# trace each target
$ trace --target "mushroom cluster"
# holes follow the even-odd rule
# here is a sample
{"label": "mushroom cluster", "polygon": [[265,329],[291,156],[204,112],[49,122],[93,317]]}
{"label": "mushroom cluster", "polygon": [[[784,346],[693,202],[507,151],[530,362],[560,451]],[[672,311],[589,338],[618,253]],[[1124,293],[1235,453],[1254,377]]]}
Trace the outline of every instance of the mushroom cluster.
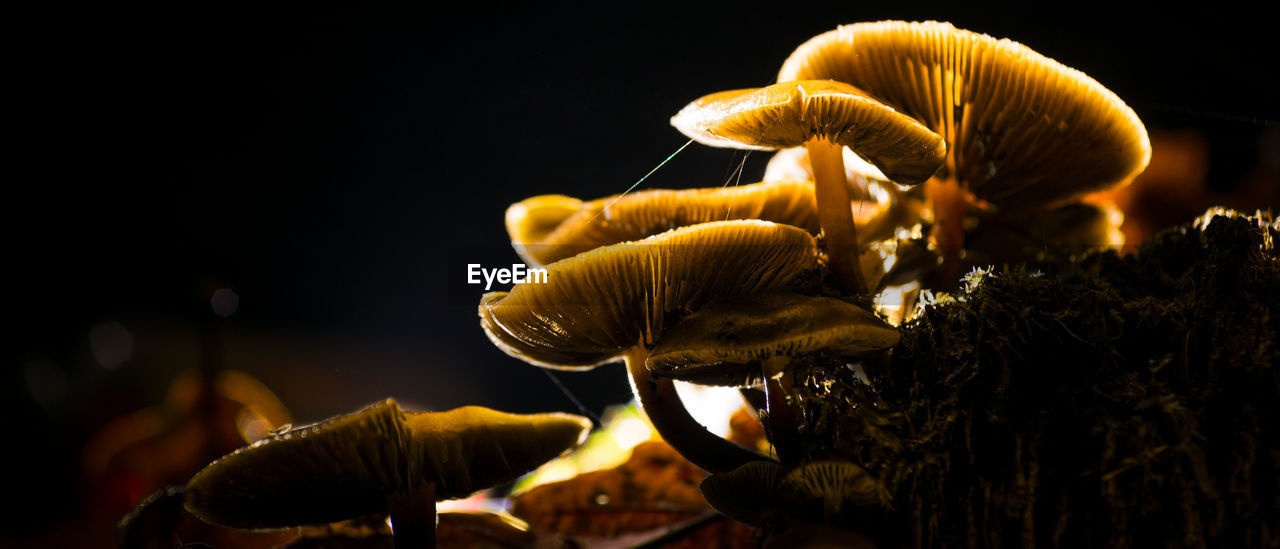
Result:
{"label": "mushroom cluster", "polygon": [[[884,287],[915,284],[946,292],[976,260],[1021,261],[1022,243],[1069,242],[1084,247],[1114,244],[1115,211],[1079,202],[1083,194],[1125,184],[1144,169],[1151,153],[1146,131],[1132,110],[1096,81],[1018,44],[935,22],[914,23],[889,21],[842,26],[802,44],[783,64],[775,85],[707,94],[680,110],[669,122],[684,135],[709,146],[778,151],[761,183],[726,189],[656,190],[585,200],[559,195],[540,195],[510,206],[505,219],[513,246],[526,261],[547,266],[548,281],[484,295],[479,308],[480,323],[493,343],[507,354],[542,367],[572,370],[625,361],[637,400],[661,436],[693,463],[714,474],[703,487],[710,502],[729,516],[753,523],[772,507],[728,488],[756,483],[744,490],[817,509],[803,520],[838,522],[846,505],[889,508],[893,490],[852,463],[813,453],[802,437],[806,421],[789,387],[792,365],[826,361],[858,370],[879,364],[898,341],[898,331],[869,305]],[[674,390],[673,381],[739,387],[758,410],[774,452],[767,457],[712,435],[691,418]]]}

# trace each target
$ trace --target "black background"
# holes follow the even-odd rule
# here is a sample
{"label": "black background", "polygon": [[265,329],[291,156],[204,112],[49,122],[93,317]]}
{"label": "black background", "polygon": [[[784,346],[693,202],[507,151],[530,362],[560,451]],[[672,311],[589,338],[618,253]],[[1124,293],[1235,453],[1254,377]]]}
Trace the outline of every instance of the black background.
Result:
{"label": "black background", "polygon": [[[83,438],[112,415],[158,402],[174,372],[195,366],[211,289],[230,286],[242,299],[223,339],[223,366],[251,371],[278,392],[300,421],[311,421],[391,395],[412,407],[438,409],[476,403],[513,411],[576,410],[543,373],[496,350],[480,331],[474,308],[483,289],[463,284],[467,262],[499,267],[515,261],[502,222],[506,205],[535,194],[560,193],[586,198],[621,192],[686,142],[667,122],[685,103],[708,92],[769,84],[789,52],[807,38],[843,23],[885,19],[948,20],[960,27],[1017,40],[1100,81],[1128,102],[1153,130],[1196,127],[1212,140],[1214,184],[1229,186],[1239,166],[1258,162],[1254,140],[1277,123],[1275,36],[1269,17],[1216,2],[1190,11],[1040,4],[978,9],[965,3],[819,4],[792,2],[772,6],[605,4],[576,9],[492,5],[415,9],[231,8],[222,5],[104,8],[12,14],[6,64],[10,137],[5,226],[8,321],[3,370],[10,431],[35,449],[8,457],[46,483],[31,505],[58,512],[73,505]],[[744,155],[694,145],[656,172],[641,188],[719,186]],[[133,335],[133,358],[112,370],[100,367],[89,352],[88,331],[103,322],[118,322]],[[588,374],[559,375],[594,410],[628,396],[622,372],[607,368]],[[29,395],[32,371],[54,372],[52,399]],[[749,155],[742,181],[758,180],[767,155]]]}

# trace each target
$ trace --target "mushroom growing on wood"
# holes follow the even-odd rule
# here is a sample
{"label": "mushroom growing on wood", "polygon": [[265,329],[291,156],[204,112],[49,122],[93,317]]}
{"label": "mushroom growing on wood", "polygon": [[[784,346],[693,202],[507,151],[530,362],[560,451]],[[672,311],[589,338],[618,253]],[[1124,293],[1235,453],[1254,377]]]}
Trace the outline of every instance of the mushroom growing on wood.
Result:
{"label": "mushroom growing on wood", "polygon": [[[536,196],[512,205],[506,215],[508,231],[517,252],[530,264],[547,264],[602,246],[642,239],[676,228],[709,222],[737,219],[757,219],[796,226],[816,234],[818,226],[813,186],[801,181],[774,181],[728,188],[674,190],[648,190],[622,196],[612,196],[586,202],[559,195]],[[572,212],[560,216],[562,209],[574,204]],[[548,223],[558,218],[552,226]]]}
{"label": "mushroom growing on wood", "polygon": [[274,529],[333,522],[378,512],[390,512],[397,547],[435,546],[435,501],[463,497],[481,489],[509,481],[583,443],[591,425],[588,419],[566,414],[515,415],[473,406],[442,412],[402,411],[394,400],[389,399],[356,412],[268,438],[216,460],[194,476],[186,486],[185,508],[205,522],[241,529]]}
{"label": "mushroom growing on wood", "polygon": [[727,91],[704,96],[688,105],[672,118],[671,123],[684,134],[704,144],[721,147],[769,150],[805,146],[812,162],[819,221],[825,238],[832,269],[845,293],[866,293],[866,286],[857,264],[857,235],[849,205],[850,199],[845,180],[842,147],[846,146],[867,159],[892,180],[909,185],[925,181],[942,163],[946,154],[946,143],[935,133],[914,120],[877,101],[855,87],[839,82],[812,80],[777,84],[763,88]]}
{"label": "mushroom growing on wood", "polygon": [[517,285],[510,291],[485,294],[479,308],[481,323],[491,341],[509,355],[539,366],[561,369],[586,369],[621,359],[625,360],[638,402],[664,439],[694,464],[710,471],[728,471],[749,460],[766,459],[710,433],[687,414],[670,379],[652,379],[644,363],[651,350],[675,320],[714,301],[739,299],[753,294],[782,290],[800,274],[817,266],[816,241],[803,229],[756,220],[740,220],[693,225],[639,241],[603,247],[548,265],[547,283]]}
{"label": "mushroom growing on wood", "polygon": [[925,193],[935,215],[930,237],[943,255],[942,274],[951,285],[959,273],[966,201],[981,202],[1000,209],[1016,209],[1058,203],[1097,190],[1125,184],[1144,169],[1151,155],[1147,132],[1135,113],[1117,96],[1086,75],[1043,56],[1018,43],[955,28],[948,23],[887,21],[843,26],[808,40],[789,56],[778,75],[779,82],[829,79],[850,83],[941,134],[949,144],[945,169],[926,184]]}
{"label": "mushroom growing on wood", "polygon": [[653,350],[646,364],[655,376],[705,384],[742,386],[763,378],[766,396],[770,439],[785,463],[797,459],[797,414],[788,400],[789,377],[783,375],[793,359],[806,354],[825,352],[844,357],[861,357],[884,351],[899,342],[899,332],[867,310],[838,299],[774,293],[755,296],[744,300],[713,304],[693,313],[675,325]]}

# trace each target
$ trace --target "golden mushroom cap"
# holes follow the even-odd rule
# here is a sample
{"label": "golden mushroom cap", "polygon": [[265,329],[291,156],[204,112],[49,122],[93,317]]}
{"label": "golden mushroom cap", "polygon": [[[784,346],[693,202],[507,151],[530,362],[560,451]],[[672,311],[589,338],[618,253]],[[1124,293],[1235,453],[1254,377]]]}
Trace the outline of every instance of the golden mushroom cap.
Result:
{"label": "golden mushroom cap", "polygon": [[808,232],[799,228],[757,220],[738,220],[692,225],[638,241],[602,247],[547,265],[547,283],[516,285],[509,293],[493,292],[483,296],[479,309],[482,325],[491,341],[507,354],[535,365],[553,368],[588,368],[617,359],[627,350],[640,345],[651,347],[673,322],[686,313],[712,302],[783,289],[798,275],[817,266],[816,242]]}
{"label": "golden mushroom cap", "polygon": [[582,200],[564,195],[540,195],[522,201],[510,206],[505,213],[505,224],[513,245],[519,255],[527,262],[534,264],[540,264],[548,261],[540,261],[528,251],[528,246],[539,243],[566,220],[581,209]]}
{"label": "golden mushroom cap", "polygon": [[950,145],[947,155],[948,170],[972,194],[999,207],[1053,203],[1127,182],[1143,170],[1150,159],[1150,143],[1145,128],[1134,112],[1113,93],[1088,76],[1037,53],[1019,43],[959,29],[947,23],[887,21],[846,25],[808,40],[791,54],[779,72],[778,81],[829,79],[850,83],[941,134]]}
{"label": "golden mushroom cap", "polygon": [[[871,312],[838,299],[787,294],[767,294],[740,301],[713,304],[693,313],[675,325],[653,350],[646,363],[655,376],[672,378],[697,383],[720,385],[743,385],[762,374],[758,363],[765,363],[776,357],[792,357],[823,351],[844,356],[862,356],[890,348],[899,341],[899,332]],[[754,368],[741,365],[757,364]]]}
{"label": "golden mushroom cap", "polygon": [[433,483],[438,500],[462,497],[480,489],[511,480],[582,443],[592,424],[585,418],[564,414],[516,415],[473,406],[442,412],[402,412],[394,400],[389,399],[356,412],[267,438],[218,459],[193,476],[186,488],[185,508],[205,522],[241,529],[268,529],[334,522],[386,510],[388,496],[423,481]]}
{"label": "golden mushroom cap", "polygon": [[813,185],[797,181],[775,181],[725,188],[674,190],[647,190],[620,197],[615,196],[584,202],[580,201],[572,214],[563,217],[554,227],[539,235],[527,230],[520,235],[512,229],[511,212],[517,209],[533,211],[525,204],[550,201],[549,197],[535,197],[512,206],[508,211],[508,228],[514,244],[526,260],[538,264],[547,264],[602,246],[643,239],[676,228],[708,222],[737,219],[757,219],[796,226],[816,234],[818,227]]}
{"label": "golden mushroom cap", "polygon": [[764,150],[773,150],[799,146],[815,137],[848,147],[877,167],[885,176],[898,183],[911,185],[923,182],[941,166],[946,156],[946,144],[940,136],[910,117],[898,112],[850,84],[827,80],[808,80],[781,83],[763,88],[726,91],[708,95],[693,101],[671,119],[671,124],[688,137],[710,146]]}

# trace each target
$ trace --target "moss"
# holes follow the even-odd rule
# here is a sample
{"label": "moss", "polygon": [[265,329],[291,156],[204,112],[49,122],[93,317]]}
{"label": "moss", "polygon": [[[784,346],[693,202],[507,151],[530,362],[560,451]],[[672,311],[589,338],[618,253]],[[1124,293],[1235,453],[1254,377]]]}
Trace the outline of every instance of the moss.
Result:
{"label": "moss", "polygon": [[805,412],[809,459],[840,454],[884,479],[894,493],[894,509],[849,518],[883,546],[958,547],[1034,546],[1280,546],[1280,403],[1279,347],[1280,259],[1273,245],[1278,226],[1267,218],[1218,211],[1195,223],[1156,235],[1128,257],[1109,252],[974,272],[956,297],[940,299],[904,328],[902,342],[883,363],[865,365],[872,383],[863,384],[849,367],[837,360],[816,360],[797,372],[797,392]]}

